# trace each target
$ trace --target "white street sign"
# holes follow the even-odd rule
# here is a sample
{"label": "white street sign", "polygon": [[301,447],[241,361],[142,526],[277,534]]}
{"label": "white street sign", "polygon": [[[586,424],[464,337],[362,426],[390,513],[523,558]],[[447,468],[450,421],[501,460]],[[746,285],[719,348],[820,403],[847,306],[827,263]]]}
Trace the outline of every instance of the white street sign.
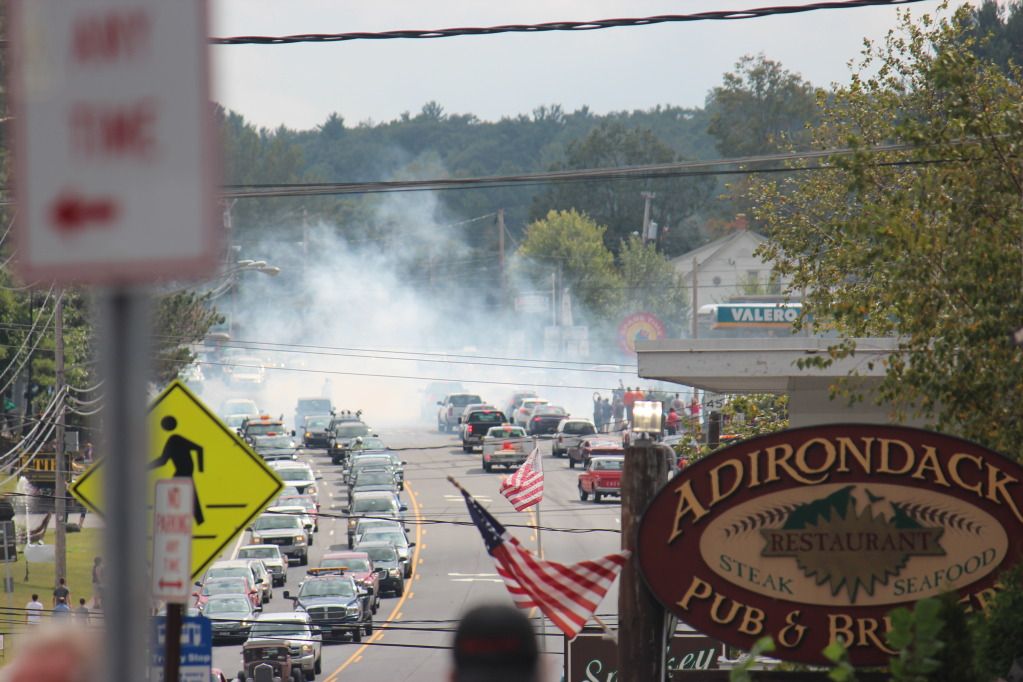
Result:
{"label": "white street sign", "polygon": [[153,529],[152,598],[170,603],[187,603],[191,592],[191,552],[194,509],[194,494],[193,481],[189,478],[159,479],[155,485],[155,496]]}
{"label": "white street sign", "polygon": [[220,221],[215,199],[217,152],[209,97],[206,0],[10,0],[9,7],[11,62],[10,85],[14,132],[17,267],[23,279],[72,283],[126,284],[201,276],[213,272],[218,262]]}

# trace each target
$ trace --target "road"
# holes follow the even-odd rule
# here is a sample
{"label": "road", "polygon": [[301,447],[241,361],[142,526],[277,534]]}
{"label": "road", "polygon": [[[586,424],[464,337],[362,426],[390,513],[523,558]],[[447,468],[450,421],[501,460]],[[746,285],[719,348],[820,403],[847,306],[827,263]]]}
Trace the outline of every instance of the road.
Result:
{"label": "road", "polygon": [[[484,602],[511,602],[475,527],[449,523],[470,521],[461,495],[445,478],[451,474],[504,524],[536,525],[534,512],[516,512],[497,491],[503,473],[483,473],[479,454],[464,454],[456,437],[421,428],[381,430],[380,434],[390,447],[404,450],[407,484],[404,498],[409,508],[410,537],[415,543],[415,572],[403,598],[385,597],[375,618],[376,632],[361,644],[335,643],[323,647],[323,674],[317,678],[326,681],[444,679],[449,669],[452,632],[462,611]],[[549,457],[549,444],[542,443],[546,493],[539,513],[543,527],[619,530],[620,508],[618,501],[580,502],[576,492],[577,470],[569,470],[566,460]],[[313,567],[330,544],[345,543],[345,520],[341,512],[345,495],[339,468],[331,464],[324,452],[312,450],[303,455],[323,480],[320,496],[321,510],[337,517],[322,519],[309,562]],[[620,535],[616,532],[569,533],[545,531],[540,539],[545,558],[570,563],[619,550]],[[563,637],[547,623],[548,679],[560,679]],[[214,665],[233,675],[239,670],[240,646],[231,644],[214,647]],[[272,601],[264,607],[264,613],[292,610],[291,602],[283,599],[283,590],[276,587]],[[535,549],[538,540],[532,528],[508,528],[525,545]],[[597,613],[617,613],[617,582]],[[292,565],[286,589],[296,591],[306,568]]]}

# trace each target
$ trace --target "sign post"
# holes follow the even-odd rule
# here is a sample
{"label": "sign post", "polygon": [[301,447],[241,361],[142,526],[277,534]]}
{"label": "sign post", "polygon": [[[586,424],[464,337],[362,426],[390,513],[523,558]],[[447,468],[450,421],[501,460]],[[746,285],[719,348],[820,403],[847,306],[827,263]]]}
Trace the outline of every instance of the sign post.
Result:
{"label": "sign post", "polygon": [[13,232],[20,258],[14,263],[22,279],[68,286],[91,284],[109,287],[98,296],[99,358],[107,395],[104,416],[105,449],[109,463],[102,581],[107,588],[103,606],[106,619],[106,681],[126,682],[144,679],[146,618],[150,601],[147,565],[137,550],[146,543],[147,462],[137,454],[146,451],[146,386],[150,377],[148,296],[133,286],[166,279],[182,280],[213,273],[219,260],[217,211],[215,201],[216,169],[207,77],[206,10],[205,0],[80,0],[70,5],[64,0],[11,0],[8,4],[11,70],[10,79],[16,200],[19,212]]}
{"label": "sign post", "polygon": [[181,657],[180,650],[183,606],[188,600],[191,581],[191,551],[194,489],[191,478],[162,479],[156,483],[153,528],[152,598],[167,602],[165,668],[165,680],[178,680]]}

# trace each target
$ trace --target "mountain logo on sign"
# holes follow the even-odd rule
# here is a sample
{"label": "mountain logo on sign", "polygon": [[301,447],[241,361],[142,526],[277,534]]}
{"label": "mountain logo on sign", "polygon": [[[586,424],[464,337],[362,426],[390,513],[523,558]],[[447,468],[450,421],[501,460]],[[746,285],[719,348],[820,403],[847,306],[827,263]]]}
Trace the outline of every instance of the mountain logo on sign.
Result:
{"label": "mountain logo on sign", "polygon": [[781,528],[761,529],[760,533],[765,542],[761,557],[792,557],[801,571],[819,585],[827,584],[833,596],[845,591],[850,604],[855,604],[860,590],[872,596],[878,584],[887,585],[891,579],[897,578],[913,556],[944,556],[946,552],[940,543],[945,528],[925,526],[907,511],[906,506],[873,494],[864,487],[867,503],[859,510],[853,493],[856,487],[851,485],[821,498],[791,508]]}

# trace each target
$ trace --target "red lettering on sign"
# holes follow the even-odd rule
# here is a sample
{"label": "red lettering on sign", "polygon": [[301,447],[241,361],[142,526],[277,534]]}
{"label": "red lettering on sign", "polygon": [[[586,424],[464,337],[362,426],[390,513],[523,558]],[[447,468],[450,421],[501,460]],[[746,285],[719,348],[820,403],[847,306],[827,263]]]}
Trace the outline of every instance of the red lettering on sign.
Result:
{"label": "red lettering on sign", "polygon": [[141,56],[150,42],[150,17],[145,9],[125,9],[108,11],[101,14],[91,14],[79,17],[72,26],[72,55],[77,62],[83,63],[108,62],[120,60],[129,60]]}
{"label": "red lettering on sign", "polygon": [[163,533],[180,534],[190,534],[191,530],[189,523],[191,517],[187,516],[161,516],[156,517],[156,525],[158,530]]}
{"label": "red lettering on sign", "polygon": [[72,152],[84,158],[115,158],[132,157],[150,162],[156,154],[156,144],[153,128],[157,120],[156,105],[152,98],[144,98],[133,104],[117,107],[79,102],[72,107],[69,118]]}

